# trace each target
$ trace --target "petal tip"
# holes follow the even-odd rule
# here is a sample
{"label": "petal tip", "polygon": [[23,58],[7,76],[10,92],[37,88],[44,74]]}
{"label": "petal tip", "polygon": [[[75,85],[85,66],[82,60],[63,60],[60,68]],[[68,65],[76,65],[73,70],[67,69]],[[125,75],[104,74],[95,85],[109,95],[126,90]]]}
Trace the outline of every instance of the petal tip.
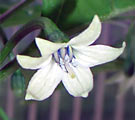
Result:
{"label": "petal tip", "polygon": [[125,40],[122,44],[122,48],[123,46],[125,49],[126,45],[126,43]]}
{"label": "petal tip", "polygon": [[88,92],[84,93],[81,95],[81,96],[85,98],[88,97]]}
{"label": "petal tip", "polygon": [[96,14],[95,13],[94,18],[99,19],[99,16]]}
{"label": "petal tip", "polygon": [[96,13],[96,15],[94,15],[93,21],[100,22],[101,22],[99,17]]}
{"label": "petal tip", "polygon": [[21,67],[26,68],[27,68],[26,65],[27,61],[25,59],[26,56],[22,55],[17,55],[16,57],[17,61]]}
{"label": "petal tip", "polygon": [[17,60],[19,60],[21,56],[22,55],[16,55]]}
{"label": "petal tip", "polygon": [[35,41],[36,41],[41,39],[37,37],[36,36]]}
{"label": "petal tip", "polygon": [[124,41],[122,44],[121,50],[121,54],[122,54],[126,46],[126,42]]}
{"label": "petal tip", "polygon": [[25,100],[32,100],[33,98],[28,92],[25,97]]}
{"label": "petal tip", "polygon": [[21,63],[23,56],[21,55],[16,55],[16,58],[19,64],[21,65]]}
{"label": "petal tip", "polygon": [[41,38],[36,37],[35,40],[35,41],[38,46],[39,41],[41,41]]}

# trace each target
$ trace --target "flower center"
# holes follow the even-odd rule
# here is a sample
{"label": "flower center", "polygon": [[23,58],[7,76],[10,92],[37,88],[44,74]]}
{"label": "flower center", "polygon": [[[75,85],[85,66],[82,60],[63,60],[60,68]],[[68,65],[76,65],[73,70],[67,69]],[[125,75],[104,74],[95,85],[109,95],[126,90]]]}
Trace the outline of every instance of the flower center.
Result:
{"label": "flower center", "polygon": [[58,51],[53,54],[53,57],[56,63],[58,63],[62,70],[70,74],[71,78],[74,78],[75,76],[74,72],[71,66],[74,66],[75,68],[75,66],[74,62],[73,62],[75,58],[74,57],[72,50],[73,49],[69,46],[62,48],[58,50]]}

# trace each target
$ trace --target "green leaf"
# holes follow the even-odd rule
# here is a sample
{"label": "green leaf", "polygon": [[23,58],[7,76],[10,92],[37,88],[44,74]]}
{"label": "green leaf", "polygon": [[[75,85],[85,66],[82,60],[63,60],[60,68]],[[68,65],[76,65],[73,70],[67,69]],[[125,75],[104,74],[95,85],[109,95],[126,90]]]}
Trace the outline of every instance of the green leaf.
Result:
{"label": "green leaf", "polygon": [[57,0],[57,3],[56,0],[49,0],[49,3],[48,0],[43,0],[42,10],[42,14],[45,16],[47,16],[53,19],[53,21],[57,22],[60,27],[64,29],[67,29],[75,27],[79,25],[89,23],[95,14],[99,15],[102,21],[113,17],[124,12],[129,11],[135,9],[135,0]]}

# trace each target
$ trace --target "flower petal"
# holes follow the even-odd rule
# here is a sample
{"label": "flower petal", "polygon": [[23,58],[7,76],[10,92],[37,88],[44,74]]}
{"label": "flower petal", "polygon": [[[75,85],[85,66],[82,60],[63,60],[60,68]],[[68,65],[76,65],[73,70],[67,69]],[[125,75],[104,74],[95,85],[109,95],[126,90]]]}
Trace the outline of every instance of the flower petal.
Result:
{"label": "flower petal", "polygon": [[74,54],[76,58],[76,61],[82,65],[86,67],[91,67],[101,64],[112,61],[118,57],[122,54],[126,45],[124,41],[123,44],[121,48],[114,48],[109,46],[101,45],[96,45],[85,47],[81,47],[75,50],[74,49]]}
{"label": "flower petal", "polygon": [[62,81],[65,87],[70,94],[76,97],[82,96],[83,97],[87,97],[90,90],[91,91],[93,87],[93,77],[91,72],[89,68],[84,68],[78,67],[80,66],[74,67],[70,66],[73,70],[75,74],[75,77],[74,77],[67,73],[66,72],[64,73]]}
{"label": "flower petal", "polygon": [[61,69],[58,65],[58,64],[52,61],[52,64],[47,65],[46,68],[41,69],[36,72],[30,81],[27,89],[27,93],[25,97],[25,100],[31,100],[31,99],[35,100],[39,100],[39,101],[43,100],[47,98],[51,95],[52,95],[53,92],[57,86],[60,82],[62,77],[62,73]]}
{"label": "flower petal", "polygon": [[50,62],[52,58],[52,56],[46,57],[48,58],[42,57],[37,58],[39,57],[32,57],[21,55],[17,55],[17,60],[18,62],[23,68],[28,69],[38,69],[45,66],[50,63]]}
{"label": "flower petal", "polygon": [[64,46],[66,44],[64,43],[54,43],[44,39],[39,38],[35,38],[36,42],[37,45],[39,49],[42,56],[47,56],[55,52],[56,51],[60,48]]}
{"label": "flower petal", "polygon": [[97,15],[95,15],[93,21],[92,22],[86,30],[81,33],[77,36],[71,39],[68,44],[73,46],[88,45],[92,44],[99,36],[101,32],[101,23]]}

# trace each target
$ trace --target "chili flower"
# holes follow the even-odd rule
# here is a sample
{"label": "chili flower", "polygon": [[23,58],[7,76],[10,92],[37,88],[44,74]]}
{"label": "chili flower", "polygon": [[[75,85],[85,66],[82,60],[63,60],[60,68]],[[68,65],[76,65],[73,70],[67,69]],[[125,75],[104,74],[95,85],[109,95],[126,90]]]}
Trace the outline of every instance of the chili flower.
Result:
{"label": "chili flower", "polygon": [[54,43],[44,39],[38,38],[35,39],[37,47],[39,48],[41,55],[41,57],[32,57],[20,55],[17,55],[17,59],[19,63],[23,68],[28,69],[37,70],[37,71],[33,76],[30,81],[28,86],[26,95],[25,99],[28,100],[32,99],[37,100],[43,100],[49,97],[53,93],[55,89],[61,81],[67,90],[71,95],[76,97],[79,96],[83,97],[87,97],[89,92],[92,90],[93,86],[93,76],[90,69],[92,67],[101,64],[114,60],[121,55],[124,50],[125,46],[125,42],[123,42],[123,44],[121,48],[114,48],[109,46],[101,45],[91,45],[99,36],[101,32],[101,23],[97,15],[95,15],[93,20],[89,27],[81,33],[70,40],[69,42],[65,43]]}

